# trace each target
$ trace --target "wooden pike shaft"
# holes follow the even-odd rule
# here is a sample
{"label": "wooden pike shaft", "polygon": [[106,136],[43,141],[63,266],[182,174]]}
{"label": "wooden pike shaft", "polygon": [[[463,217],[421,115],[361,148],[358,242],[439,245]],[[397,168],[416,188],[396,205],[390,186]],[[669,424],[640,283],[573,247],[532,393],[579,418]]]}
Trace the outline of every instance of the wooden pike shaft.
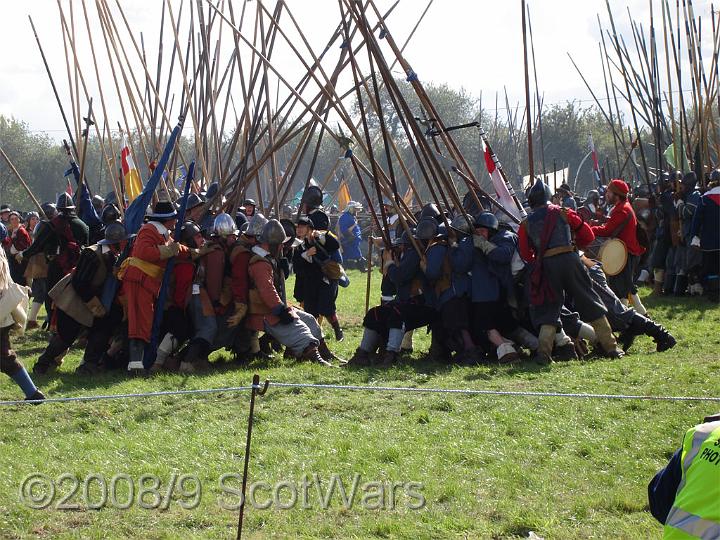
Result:
{"label": "wooden pike shaft", "polygon": [[528,58],[526,28],[526,4],[525,0],[521,0],[522,16],[522,27],[524,58],[524,67],[525,87],[526,115],[527,121],[526,126],[528,145],[529,174],[532,182],[534,181],[535,175],[533,149],[532,128],[530,120],[530,98],[529,81]]}

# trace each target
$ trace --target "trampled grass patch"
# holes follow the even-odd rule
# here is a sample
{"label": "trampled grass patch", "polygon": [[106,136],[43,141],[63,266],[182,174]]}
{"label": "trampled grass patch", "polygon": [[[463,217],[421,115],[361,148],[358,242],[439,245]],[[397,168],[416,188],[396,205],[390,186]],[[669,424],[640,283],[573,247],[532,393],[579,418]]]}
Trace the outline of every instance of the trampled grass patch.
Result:
{"label": "trampled grass patch", "polygon": [[[248,538],[520,538],[532,531],[546,538],[660,538],[662,529],[647,512],[646,484],[677,447],[685,430],[719,407],[719,403],[708,403],[316,390],[273,387],[257,401],[249,481],[256,484],[256,506],[246,509]],[[1,408],[0,452],[0,536],[8,538],[233,538],[237,520],[236,504],[243,464],[249,393],[218,394]],[[702,299],[646,299],[652,315],[678,337],[677,348],[657,355],[649,338],[638,338],[632,354],[618,361],[569,362],[547,368],[534,365],[461,367],[429,363],[422,357],[430,342],[424,332],[416,332],[414,356],[389,369],[332,369],[280,359],[239,367],[230,365],[222,352],[215,355],[222,365],[216,372],[199,376],[162,375],[151,379],[130,379],[117,372],[89,378],[73,375],[82,353],[73,349],[58,373],[35,380],[51,397],[249,385],[254,372],[273,381],[441,388],[462,388],[626,394],[720,396],[720,364],[718,357],[720,309]],[[329,344],[340,355],[350,355],[359,341],[365,298],[365,276],[353,271],[351,287],[340,292],[339,310],[346,327],[345,342]],[[33,473],[56,482],[56,493],[48,509],[34,509],[19,500],[20,483]],[[16,346],[25,365],[31,367],[44,345],[45,334],[37,332],[17,340]],[[0,380],[1,399],[19,398],[20,390],[6,377]],[[139,498],[143,474],[149,490]],[[104,480],[109,500],[101,506]],[[375,278],[372,299],[379,295]],[[161,480],[153,491],[152,478]]]}

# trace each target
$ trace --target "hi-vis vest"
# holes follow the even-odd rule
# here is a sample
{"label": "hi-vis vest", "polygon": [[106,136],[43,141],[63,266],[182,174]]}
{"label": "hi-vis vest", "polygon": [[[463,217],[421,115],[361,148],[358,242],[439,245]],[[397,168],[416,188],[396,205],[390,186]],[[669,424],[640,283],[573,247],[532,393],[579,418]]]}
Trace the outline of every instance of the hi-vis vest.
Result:
{"label": "hi-vis vest", "polygon": [[667,517],[664,530],[664,539],[720,539],[720,421],[703,423],[688,430],[684,437],[681,458],[682,475],[674,503]]}

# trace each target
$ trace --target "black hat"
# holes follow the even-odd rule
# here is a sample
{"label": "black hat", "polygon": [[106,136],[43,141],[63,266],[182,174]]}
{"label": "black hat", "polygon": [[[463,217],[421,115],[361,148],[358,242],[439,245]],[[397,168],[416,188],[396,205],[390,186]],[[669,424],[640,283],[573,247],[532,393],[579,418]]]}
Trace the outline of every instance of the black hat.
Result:
{"label": "black hat", "polygon": [[322,211],[318,210],[308,215],[308,217],[311,222],[314,229],[319,230],[328,230],[330,223],[328,215]]}
{"label": "black hat", "polygon": [[169,220],[173,219],[177,217],[177,213],[175,207],[171,202],[165,201],[158,201],[154,207],[151,213],[149,213],[147,217],[158,220]]}
{"label": "black hat", "polygon": [[314,228],[314,225],[312,221],[309,217],[305,216],[300,216],[297,221],[297,226],[303,225]]}
{"label": "black hat", "polygon": [[11,211],[11,206],[7,204],[2,204],[4,205],[0,205],[0,213],[9,212]]}

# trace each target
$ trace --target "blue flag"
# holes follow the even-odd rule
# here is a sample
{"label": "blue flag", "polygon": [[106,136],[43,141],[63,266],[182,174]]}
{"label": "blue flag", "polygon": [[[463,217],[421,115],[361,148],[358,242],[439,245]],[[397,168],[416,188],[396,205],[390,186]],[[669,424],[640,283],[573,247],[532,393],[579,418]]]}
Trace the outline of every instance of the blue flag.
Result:
{"label": "blue flag", "polygon": [[86,183],[81,180],[80,176],[80,172],[77,165],[72,158],[70,161],[70,169],[66,170],[64,176],[66,177],[72,174],[78,187],[77,197],[78,215],[82,221],[92,229],[101,226],[102,222],[93,205]]}

